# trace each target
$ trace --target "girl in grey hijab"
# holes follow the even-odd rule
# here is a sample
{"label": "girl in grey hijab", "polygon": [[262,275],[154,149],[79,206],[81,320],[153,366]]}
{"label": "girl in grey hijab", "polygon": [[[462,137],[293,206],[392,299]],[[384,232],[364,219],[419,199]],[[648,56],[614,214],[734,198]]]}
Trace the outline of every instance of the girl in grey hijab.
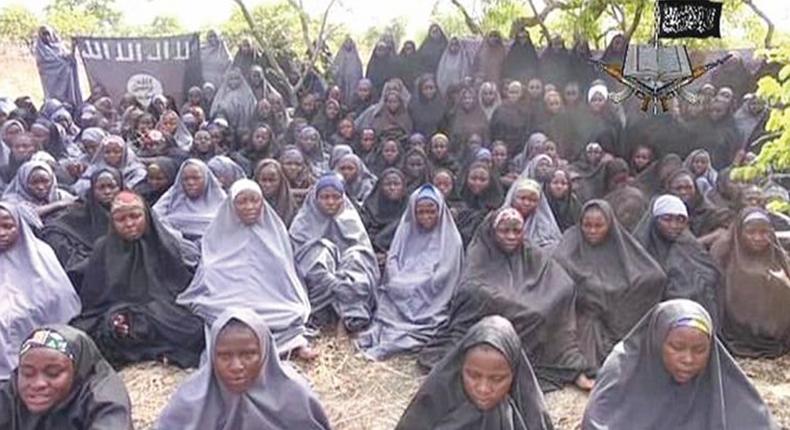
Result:
{"label": "girl in grey hijab", "polygon": [[[243,179],[233,184],[229,196],[208,228],[202,242],[202,254],[201,263],[189,287],[178,296],[177,303],[187,307],[211,325],[223,310],[235,306],[247,307],[265,319],[276,339],[278,351],[282,353],[307,345],[304,326],[310,313],[310,306],[306,292],[296,272],[291,245],[286,228],[275,211],[266,202],[258,184],[248,179]],[[266,270],[261,270],[261,263],[266,264]]]}
{"label": "girl in grey hijab", "polygon": [[[231,308],[219,315],[211,327],[207,342],[206,362],[179,387],[155,425],[155,430],[297,430],[330,430],[329,421],[318,400],[305,381],[286,363],[280,361],[273,337],[262,317],[247,309]],[[243,354],[253,357],[237,368],[225,363],[228,356]],[[229,339],[244,341],[244,345],[255,353],[247,354],[233,345]]]}
{"label": "girl in grey hijab", "polygon": [[560,242],[562,234],[541,185],[529,178],[520,178],[510,188],[506,196],[503,207],[512,207],[518,210],[524,218],[524,241],[534,246],[552,248]]}
{"label": "girl in grey hijab", "polygon": [[[186,239],[193,241],[199,240],[204,234],[210,223],[215,217],[226,196],[221,184],[205,163],[196,159],[188,159],[181,167],[174,183],[170,188],[157,202],[152,209],[160,220],[182,233]],[[202,178],[202,182],[192,176],[195,170]]]}
{"label": "girl in grey hijab", "polygon": [[373,191],[378,178],[370,171],[362,160],[356,154],[350,153],[341,157],[334,168],[344,178],[346,193],[354,202],[360,208],[366,199]]}
{"label": "girl in grey hijab", "polygon": [[249,127],[254,116],[257,104],[257,100],[254,93],[245,79],[240,69],[236,68],[231,68],[227,73],[223,82],[219,87],[216,94],[213,99],[210,111],[210,118],[215,119],[219,117],[225,118],[228,122],[230,127],[235,130],[243,128]]}
{"label": "girl in grey hijab", "polygon": [[96,170],[100,170],[109,166],[117,169],[121,171],[123,175],[123,181],[127,189],[132,189],[146,179],[147,175],[147,169],[138,159],[131,147],[124,139],[116,135],[109,135],[103,139],[99,148],[92,160],[90,165],[82,175],[78,181],[72,187],[77,194],[82,196],[86,194],[90,188],[91,184],[91,178]]}
{"label": "girl in grey hijab", "polygon": [[[684,299],[676,299],[657,304],[612,351],[600,372],[586,408],[581,430],[617,430],[634,428],[687,430],[778,430],[759,394],[715,335],[716,330],[708,313],[697,303]],[[693,357],[681,365],[674,356],[686,354],[684,350],[693,347],[701,352],[688,353]]]}
{"label": "girl in grey hijab", "polygon": [[231,65],[232,61],[229,51],[224,40],[219,37],[216,30],[209,30],[207,33],[207,43],[201,47],[200,52],[203,80],[216,86],[221,84],[223,76]]}
{"label": "girl in grey hijab", "polygon": [[[386,262],[386,280],[379,289],[379,305],[372,327],[360,336],[357,343],[366,355],[375,359],[383,359],[393,354],[415,350],[427,342],[436,334],[438,327],[445,323],[449,317],[449,305],[460,277],[463,259],[463,244],[448,207],[445,203],[440,191],[432,185],[425,185],[412,193],[409,204],[396,231]],[[425,228],[433,221],[432,229]]]}
{"label": "girl in grey hijab", "polygon": [[335,173],[323,176],[308,193],[304,203],[291,225],[290,234],[295,251],[294,256],[299,273],[304,279],[308,291],[315,324],[324,325],[336,315],[340,317],[349,331],[356,332],[368,325],[375,304],[374,289],[378,284],[380,275],[376,256],[365,228],[351,200],[346,196],[342,181]]}
{"label": "girl in grey hijab", "polygon": [[331,69],[331,75],[334,83],[340,87],[343,95],[343,104],[350,105],[356,89],[357,84],[363,77],[363,72],[361,60],[355,43],[351,37],[347,36],[335,57]]}
{"label": "girl in grey hijab", "polygon": [[0,202],[0,381],[7,379],[17,364],[19,348],[28,334],[41,325],[52,323],[66,323],[81,312],[81,303],[68,277],[50,246],[37,238],[23,216],[20,208],[8,202]]}
{"label": "girl in grey hijab", "polygon": [[438,64],[436,72],[436,79],[438,87],[442,94],[446,96],[448,91],[451,87],[462,83],[465,78],[471,75],[472,65],[474,59],[470,52],[460,41],[457,37],[452,37],[449,42]]}

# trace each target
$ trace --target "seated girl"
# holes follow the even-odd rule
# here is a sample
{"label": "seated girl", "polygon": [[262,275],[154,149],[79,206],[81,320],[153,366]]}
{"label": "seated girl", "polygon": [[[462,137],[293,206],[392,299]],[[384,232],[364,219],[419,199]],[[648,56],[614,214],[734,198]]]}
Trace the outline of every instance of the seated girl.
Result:
{"label": "seated girl", "polygon": [[576,223],[580,214],[581,206],[578,199],[572,189],[571,184],[571,177],[569,171],[565,168],[562,167],[555,169],[550,180],[543,185],[543,191],[556,222],[561,231],[564,232]]}
{"label": "seated girl", "polygon": [[471,241],[478,227],[487,216],[502,205],[503,197],[503,190],[498,178],[484,162],[474,162],[469,167],[463,177],[460,195],[464,205],[457,211],[456,222],[466,246]]}
{"label": "seated girl", "polygon": [[677,299],[681,298],[695,301],[703,306],[717,325],[720,321],[720,301],[723,296],[720,285],[721,279],[720,272],[711,256],[704,247],[689,231],[688,212],[683,200],[673,195],[662,195],[654,200],[650,208],[634,230],[634,237],[662,268],[667,276],[667,281],[662,300]]}
{"label": "seated girl", "polygon": [[131,189],[141,195],[149,206],[153,206],[175,182],[177,174],[179,170],[179,164],[173,159],[166,157],[155,157],[147,168],[147,172],[146,179],[135,187]]}
{"label": "seated girl", "polygon": [[790,301],[790,260],[778,241],[768,213],[759,208],[746,208],[732,225],[728,235],[714,244],[711,252],[724,275],[722,329],[723,339],[734,355],[750,357],[778,357],[790,352],[790,316],[787,311]]}
{"label": "seated girl", "polygon": [[523,235],[524,241],[538,247],[552,248],[558,244],[562,237],[562,233],[554,217],[552,210],[540,184],[534,180],[525,178],[519,178],[512,185],[505,198],[505,206],[517,209],[525,221]]}
{"label": "seated girl", "polygon": [[74,204],[45,226],[41,233],[41,237],[52,246],[60,262],[74,282],[79,286],[81,277],[79,272],[92,253],[95,241],[107,234],[110,218],[109,207],[112,200],[121,190],[123,186],[121,174],[117,169],[107,167],[95,171],[91,179],[91,187],[83,202]]}
{"label": "seated girl", "polygon": [[250,429],[291,430],[327,430],[331,428],[327,417],[320,403],[305,381],[287,364],[280,361],[274,339],[262,317],[247,309],[229,309],[218,316],[210,328],[206,354],[207,359],[196,372],[190,375],[174,394],[153,428],[157,430]]}
{"label": "seated girl", "polygon": [[35,330],[22,345],[19,354],[19,365],[8,384],[0,386],[0,428],[9,430],[46,429],[70,430],[99,429],[132,430],[131,403],[122,379],[104,358],[94,343],[84,332],[65,325],[49,325]]}
{"label": "seated girl", "polygon": [[691,152],[684,161],[684,168],[695,174],[695,181],[698,191],[704,196],[707,192],[715,188],[717,182],[718,174],[711,164],[711,158],[709,152],[704,149],[698,149]]}
{"label": "seated girl", "polygon": [[157,202],[152,209],[159,219],[181,233],[188,240],[199,243],[209,224],[215,217],[226,196],[221,184],[203,161],[190,159],[182,164],[175,182],[171,187]]}
{"label": "seated girl", "polygon": [[402,171],[396,168],[388,168],[383,171],[370,196],[365,200],[360,211],[360,216],[373,245],[380,263],[383,267],[384,260],[402,216],[408,205],[408,196],[406,192],[406,178]]}
{"label": "seated girl", "polygon": [[190,309],[210,326],[221,312],[228,307],[248,307],[263,318],[274,334],[278,351],[284,353],[295,350],[308,357],[307,341],[304,336],[306,322],[310,313],[310,306],[307,294],[296,272],[291,245],[287,230],[277,214],[265,201],[259,186],[251,180],[243,179],[233,185],[229,196],[208,228],[202,242],[202,256],[201,263],[190,286],[178,296],[177,303]]}
{"label": "seated girl", "polygon": [[253,178],[260,187],[264,197],[269,205],[273,208],[285,225],[289,227],[295,216],[298,209],[297,203],[291,191],[289,180],[285,175],[282,165],[276,159],[262,159],[255,168]]}
{"label": "seated girl", "polygon": [[500,314],[514,325],[526,352],[535,366],[538,377],[544,390],[559,389],[563,384],[576,382],[580,387],[589,389],[591,385],[584,372],[588,367],[577,345],[573,281],[557,262],[541,249],[523,240],[523,219],[518,211],[512,208],[503,208],[486,218],[468,248],[461,280],[451,306],[449,321],[420,352],[417,362],[424,368],[433,368],[457,342],[481,319],[489,315]]}
{"label": "seated girl", "polygon": [[717,330],[707,312],[697,303],[682,298],[657,304],[614,349],[599,372],[596,385],[587,404],[581,430],[610,430],[640,428],[651,429],[697,430],[743,429],[778,430],[760,396],[738,365],[715,336]]}
{"label": "seated girl", "polygon": [[294,146],[286,146],[283,150],[280,160],[285,176],[288,180],[291,191],[297,204],[301,206],[310,188],[312,187],[316,180],[312,173],[312,171],[300,149]]}
{"label": "seated girl", "polygon": [[576,311],[579,346],[590,366],[597,367],[601,365],[613,346],[620,341],[648,310],[662,299],[666,277],[659,265],[617,221],[609,204],[602,200],[591,200],[583,207],[578,225],[568,230],[554,252],[554,257],[576,283]]}
{"label": "seated girl", "polygon": [[109,166],[120,170],[123,176],[123,182],[128,189],[132,189],[145,180],[147,172],[145,166],[141,163],[128,143],[124,141],[122,137],[115,135],[110,135],[103,140],[97,152],[93,158],[91,164],[83,174],[81,178],[74,184],[73,189],[80,195],[84,195],[90,187],[90,179],[95,171]]}
{"label": "seated girl", "polygon": [[369,170],[359,157],[353,153],[349,153],[339,158],[333,169],[343,177],[347,194],[358,207],[362,205],[365,200],[372,192],[378,179]]}
{"label": "seated girl", "polygon": [[150,212],[140,196],[124,190],[114,198],[111,207],[111,224],[107,235],[97,241],[84,273],[83,283],[79,291],[83,304],[83,313],[71,323],[91,335],[107,359],[115,365],[148,360],[167,360],[183,367],[195,367],[204,345],[202,321],[187,309],[176,304],[174,299],[190,284],[199,255],[195,246],[181,237],[179,233],[162,224],[156,215]]}
{"label": "seated girl", "polygon": [[725,234],[727,225],[732,217],[732,213],[726,208],[721,208],[712,204],[699,190],[693,174],[689,170],[679,169],[669,175],[664,182],[664,189],[669,193],[676,195],[684,202],[688,210],[689,227],[692,234],[708,247],[719,237]]}
{"label": "seated girl", "polygon": [[16,367],[19,349],[26,336],[39,326],[50,323],[66,323],[80,312],[80,301],[69,279],[59,263],[55,254],[47,244],[37,238],[23,216],[20,208],[8,202],[0,202],[0,381],[9,378],[11,371]]}
{"label": "seated girl", "polygon": [[367,356],[377,359],[383,359],[394,354],[416,350],[429,341],[448,318],[449,306],[462,270],[463,244],[450,212],[439,190],[431,185],[425,185],[411,194],[408,208],[399,226],[387,257],[386,270],[386,280],[378,291],[378,306],[372,327],[360,336],[357,342]]}
{"label": "seated girl", "polygon": [[41,220],[47,220],[74,203],[76,198],[67,192],[58,188],[58,180],[50,164],[44,161],[36,161],[30,160],[21,165],[15,177],[2,194],[2,199],[11,202],[24,205],[34,211]]}
{"label": "seated girl", "polygon": [[244,169],[231,158],[224,155],[217,155],[210,159],[206,164],[214,175],[219,181],[222,186],[222,189],[227,192],[236,181],[246,177],[247,175]]}
{"label": "seated girl", "polygon": [[476,323],[428,376],[404,413],[395,430],[434,429],[549,430],[554,428],[541,391],[529,360],[516,331],[508,320],[498,315],[491,315]]}
{"label": "seated girl", "polygon": [[380,272],[372,245],[359,216],[350,199],[345,195],[342,180],[333,173],[322,177],[308,194],[305,202],[291,225],[290,234],[295,251],[294,257],[300,274],[305,281],[313,311],[313,325],[325,326],[339,316],[348,332],[357,332],[369,325],[375,304],[374,290],[378,284]]}

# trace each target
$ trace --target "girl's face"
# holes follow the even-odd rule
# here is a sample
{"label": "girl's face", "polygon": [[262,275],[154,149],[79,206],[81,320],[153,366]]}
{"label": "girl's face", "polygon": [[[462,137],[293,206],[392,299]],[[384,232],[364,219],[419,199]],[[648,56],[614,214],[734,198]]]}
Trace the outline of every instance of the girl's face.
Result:
{"label": "girl's face", "polygon": [[193,164],[189,164],[184,167],[181,178],[181,184],[186,195],[191,199],[196,199],[203,195],[206,185],[206,178],[200,168]]}
{"label": "girl's face", "polygon": [[485,411],[491,410],[504,400],[510,391],[514,377],[512,368],[506,357],[496,349],[484,344],[470,348],[466,353],[462,369],[462,379],[465,393],[478,409]]}
{"label": "girl's face", "polygon": [[659,234],[666,240],[673,242],[678,239],[681,235],[688,227],[688,218],[682,215],[675,215],[666,214],[656,218],[657,224],[656,224]]}
{"label": "girl's face", "polygon": [[491,106],[496,100],[496,89],[492,86],[486,86],[481,89],[481,98],[483,103],[487,106]]}
{"label": "girl's face", "polygon": [[531,79],[527,85],[527,93],[531,99],[538,99],[542,98],[543,94],[543,84],[541,80],[537,79]]}
{"label": "girl's face", "polygon": [[504,221],[495,226],[495,241],[500,249],[507,254],[513,253],[515,251],[523,244],[523,228],[524,224],[523,220],[515,219],[514,220]]}
{"label": "girl's face", "polygon": [[337,190],[331,187],[327,187],[318,192],[317,199],[318,208],[323,214],[329,217],[333,217],[337,215],[342,208],[343,202],[343,195]]}
{"label": "girl's face", "polygon": [[353,182],[357,177],[359,172],[357,166],[353,161],[349,159],[350,160],[344,160],[339,163],[337,167],[338,172],[340,173],[344,180],[347,184]]}
{"label": "girl's face", "polygon": [[482,194],[488,189],[491,180],[490,176],[489,171],[484,168],[480,167],[475,167],[469,174],[467,181],[467,186],[472,194],[478,196]]}
{"label": "girl's face", "polygon": [[744,245],[748,252],[755,254],[762,254],[768,251],[771,247],[772,243],[772,239],[775,234],[774,229],[770,223],[765,221],[760,220],[750,222],[743,226],[742,231],[742,236]]}
{"label": "girl's face", "polygon": [[653,154],[650,149],[645,147],[640,147],[634,154],[632,159],[632,163],[638,173],[643,170],[651,163],[653,158]]}
{"label": "girl's face", "polygon": [[475,102],[473,93],[470,91],[464,91],[461,96],[461,98],[460,102],[463,109],[467,111],[471,110],[473,107]]}
{"label": "girl's face", "polygon": [[564,92],[564,96],[566,104],[574,104],[578,103],[580,96],[580,90],[578,84],[572,83],[565,86]]}
{"label": "girl's face", "polygon": [[365,152],[370,152],[375,145],[376,141],[375,130],[367,129],[362,132],[360,139],[360,145],[361,149]]}
{"label": "girl's face", "polygon": [[271,198],[277,195],[281,185],[281,179],[276,168],[272,165],[267,165],[260,170],[256,179],[261,189],[264,196],[268,198]]}
{"label": "girl's face", "polygon": [[483,141],[481,136],[477,134],[473,134],[468,137],[467,142],[468,147],[470,152],[475,153],[483,146]]}
{"label": "girl's face", "polygon": [[[211,129],[210,129],[209,133],[211,145],[215,148],[222,148],[224,145],[224,133],[222,129],[216,127]],[[211,147],[208,147],[205,152],[209,151]]]}
{"label": "girl's face", "polygon": [[409,176],[413,178],[419,178],[425,171],[427,166],[424,158],[417,154],[412,154],[406,159],[405,168],[405,173]]}
{"label": "girl's face", "polygon": [[388,95],[387,95],[385,103],[387,108],[390,113],[395,113],[399,110],[401,106],[401,102],[400,97],[393,93]]}
{"label": "girl's face", "polygon": [[205,154],[210,152],[212,148],[219,144],[221,141],[221,131],[218,129],[214,129],[210,132],[202,130],[197,132],[194,138],[194,142],[197,153]]}
{"label": "girl's face", "polygon": [[687,384],[705,369],[710,359],[711,341],[707,334],[698,329],[690,327],[677,327],[670,330],[665,339],[662,346],[662,358],[666,370],[678,384]]}
{"label": "girl's face", "polygon": [[35,145],[34,141],[30,135],[25,134],[21,134],[14,140],[11,147],[11,151],[13,155],[16,160],[25,160],[30,158],[36,150],[37,146]]}
{"label": "girl's face", "polygon": [[246,226],[251,226],[257,223],[263,211],[263,199],[261,195],[253,191],[246,190],[239,193],[233,200],[234,210],[242,223]]}
{"label": "girl's face", "polygon": [[108,206],[120,191],[120,185],[113,175],[107,172],[99,175],[93,186],[93,195],[95,200],[104,206]]}
{"label": "girl's face", "polygon": [[388,163],[392,164],[392,163],[396,162],[399,154],[399,148],[397,142],[393,141],[386,141],[382,149],[382,156],[384,160]]}
{"label": "girl's face", "polygon": [[530,189],[521,189],[516,192],[510,205],[519,212],[525,220],[532,216],[537,208],[540,201],[540,194],[534,190]]}
{"label": "girl's face", "polygon": [[492,157],[495,167],[500,168],[506,165],[508,160],[508,155],[507,146],[504,144],[495,144],[492,149]]}
{"label": "girl's face", "polygon": [[556,160],[558,158],[557,147],[555,142],[551,141],[546,141],[544,145],[544,153],[549,156],[552,160]]}
{"label": "girl's face", "polygon": [[346,139],[351,139],[354,133],[354,129],[353,122],[349,120],[342,120],[338,126],[338,131],[339,135]]}
{"label": "girl's face", "polygon": [[269,145],[271,141],[271,131],[266,127],[259,127],[254,131],[252,138],[252,148],[257,151],[265,150]]}
{"label": "girl's face", "polygon": [[436,83],[431,79],[427,79],[421,87],[421,93],[424,98],[428,100],[433,100],[437,93],[437,88]]}
{"label": "girl's face", "polygon": [[586,242],[592,246],[596,246],[604,242],[608,235],[610,228],[609,223],[605,215],[600,209],[593,207],[585,212],[582,218],[581,225],[582,234]]}
{"label": "girl's face", "polygon": [[159,166],[155,164],[151,164],[148,168],[147,181],[150,186],[156,191],[161,191],[165,189],[169,186],[169,180],[165,173]]}
{"label": "girl's face", "polygon": [[261,349],[261,343],[254,331],[247,326],[227,326],[221,330],[216,342],[213,360],[213,372],[229,392],[239,395],[244,393],[256,382],[266,358],[264,353]]}
{"label": "girl's face", "polygon": [[382,191],[385,198],[390,201],[399,201],[405,196],[405,185],[402,179],[399,175],[390,173],[382,179]]}
{"label": "girl's face", "polygon": [[163,116],[162,122],[162,131],[167,133],[171,135],[175,134],[178,128],[178,121],[179,119],[177,114],[173,113],[168,113]]}
{"label": "girl's face", "polygon": [[692,162],[692,167],[694,175],[700,176],[704,174],[709,168],[710,164],[710,160],[708,156],[703,154],[698,154],[700,155],[695,156]]}
{"label": "girl's face", "polygon": [[0,136],[0,140],[12,145],[17,136],[21,134],[24,130],[18,124],[14,124],[6,127],[6,128],[2,136]]}
{"label": "girl's face", "polygon": [[562,102],[561,98],[557,92],[553,92],[545,98],[545,102],[547,110],[551,113],[556,115],[562,112]]}
{"label": "girl's face", "polygon": [[438,188],[446,200],[449,197],[453,190],[453,180],[449,173],[445,171],[441,171],[435,174],[432,182],[434,186]]}
{"label": "girl's face", "polygon": [[670,191],[682,200],[688,205],[692,202],[696,196],[695,184],[693,178],[687,174],[676,176],[670,183]]}
{"label": "girl's face", "polygon": [[599,112],[603,111],[606,103],[606,99],[603,94],[599,93],[595,93],[589,102],[591,111],[595,112]]}
{"label": "girl's face", "polygon": [[437,139],[433,139],[431,143],[431,150],[435,158],[441,160],[447,155],[449,150],[448,143],[445,139],[439,138]]}
{"label": "girl's face", "polygon": [[542,183],[547,181],[551,179],[554,170],[554,166],[551,160],[543,157],[537,163],[535,172],[537,180]]}
{"label": "girl's face", "polygon": [[145,232],[147,227],[147,222],[145,209],[136,207],[117,211],[111,214],[113,227],[120,237],[128,242],[139,240]]}
{"label": "girl's face", "polygon": [[424,232],[430,232],[437,226],[439,218],[439,208],[435,201],[425,199],[417,202],[415,209],[415,218],[420,229]]}
{"label": "girl's face", "polygon": [[138,122],[137,129],[138,134],[143,135],[147,135],[148,132],[154,128],[154,122],[152,117],[145,116],[140,118]]}
{"label": "girl's face", "polygon": [[0,208],[0,253],[7,251],[16,243],[19,237],[20,233],[17,223],[11,213],[4,209]]}
{"label": "girl's face", "polygon": [[356,91],[357,97],[361,100],[365,101],[370,99],[372,94],[372,87],[366,83],[361,83],[357,86]]}
{"label": "girl's face", "polygon": [[124,147],[119,143],[113,141],[106,144],[104,151],[104,161],[109,165],[116,168],[120,167],[123,157]]}
{"label": "girl's face", "polygon": [[34,144],[40,148],[44,148],[48,144],[50,136],[49,130],[45,127],[41,125],[35,124],[31,129],[31,134],[33,138]]}
{"label": "girl's face", "polygon": [[37,199],[41,201],[46,201],[53,184],[53,178],[47,171],[41,168],[36,168],[30,174],[27,181],[27,187],[31,194]]}
{"label": "girl's face", "polygon": [[282,166],[284,175],[291,181],[295,181],[299,176],[303,169],[304,161],[301,154],[288,154],[283,157]]}
{"label": "girl's face", "polygon": [[602,148],[598,145],[592,146],[585,151],[586,157],[589,164],[593,166],[597,166],[603,158],[603,152]]}
{"label": "girl's face", "polygon": [[554,174],[549,185],[549,191],[554,199],[562,199],[566,197],[570,191],[570,183],[569,179],[564,171],[559,170],[554,172]]}
{"label": "girl's face", "polygon": [[75,377],[75,369],[73,361],[64,354],[49,348],[33,348],[24,354],[20,360],[17,381],[20,397],[28,410],[34,414],[43,414],[50,410],[66,398],[71,391]]}
{"label": "girl's face", "polygon": [[336,119],[338,116],[340,112],[339,106],[335,103],[327,103],[326,106],[325,111],[327,118],[332,119]]}
{"label": "girl's face", "polygon": [[521,100],[523,94],[523,90],[522,85],[518,82],[514,82],[509,84],[507,88],[507,98],[510,102],[515,103]]}
{"label": "girl's face", "polygon": [[300,146],[303,151],[307,153],[311,153],[318,148],[320,138],[318,133],[310,131],[306,132],[299,133],[299,140]]}

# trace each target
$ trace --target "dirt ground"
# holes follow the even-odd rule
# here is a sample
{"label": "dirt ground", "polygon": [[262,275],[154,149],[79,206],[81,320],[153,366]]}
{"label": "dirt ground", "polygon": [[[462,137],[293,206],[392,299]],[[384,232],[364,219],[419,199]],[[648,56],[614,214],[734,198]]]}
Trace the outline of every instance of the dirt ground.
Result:
{"label": "dirt ground", "polygon": [[[326,335],[316,343],[322,355],[317,361],[309,364],[296,363],[311,381],[330,418],[333,428],[340,430],[392,430],[422,379],[412,357],[404,357],[381,363],[369,361],[356,352],[349,339]],[[124,369],[122,374],[131,395],[136,428],[142,430],[149,429],[175,389],[190,372],[154,363],[144,363]],[[790,355],[778,360],[739,360],[744,371],[752,380],[768,404],[778,422],[786,429],[790,429]],[[547,402],[557,430],[578,430],[587,398],[586,394],[574,388],[567,388],[561,391],[547,394]]]}

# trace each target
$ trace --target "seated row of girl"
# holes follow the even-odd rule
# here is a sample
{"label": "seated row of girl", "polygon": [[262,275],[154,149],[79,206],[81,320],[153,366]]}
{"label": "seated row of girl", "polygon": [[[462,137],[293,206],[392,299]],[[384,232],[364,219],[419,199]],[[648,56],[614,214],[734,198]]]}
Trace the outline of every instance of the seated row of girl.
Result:
{"label": "seated row of girl", "polygon": [[[599,372],[598,383],[591,393],[581,424],[582,430],[629,429],[638,421],[648,428],[692,430],[736,429],[779,430],[758,393],[717,338],[713,320],[699,303],[679,298],[655,305],[614,349]],[[251,310],[230,308],[219,315],[209,329],[206,362],[180,385],[153,427],[158,430],[273,429],[331,429],[330,423],[316,395],[287,362],[280,362],[274,338],[262,318]],[[489,429],[550,430],[554,427],[532,365],[512,324],[502,316],[492,315],[477,322],[426,378],[396,425],[396,430],[429,429]],[[9,430],[38,429],[78,430],[87,429],[132,429],[131,404],[124,384],[87,334],[67,325],[48,325],[34,331],[21,345],[19,365],[8,382],[0,385],[0,426]]]}

